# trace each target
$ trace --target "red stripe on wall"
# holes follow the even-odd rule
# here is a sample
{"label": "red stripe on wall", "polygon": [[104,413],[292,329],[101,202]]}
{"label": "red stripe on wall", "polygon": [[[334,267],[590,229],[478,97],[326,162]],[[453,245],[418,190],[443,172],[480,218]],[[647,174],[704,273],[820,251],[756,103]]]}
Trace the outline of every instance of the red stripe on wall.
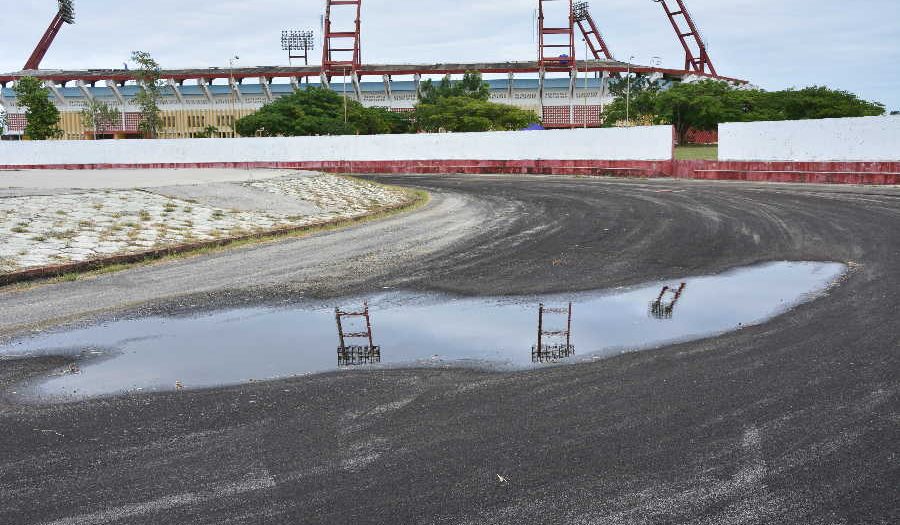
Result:
{"label": "red stripe on wall", "polygon": [[585,160],[387,160],[381,161],[224,162],[196,163],[98,164],[0,165],[0,169],[10,170],[33,169],[189,169],[222,168],[250,169],[257,168],[294,169],[347,173],[401,173],[526,174],[538,174],[637,177],[670,177],[686,179],[843,184],[900,185],[900,162],[748,162],[726,161],[619,161]]}

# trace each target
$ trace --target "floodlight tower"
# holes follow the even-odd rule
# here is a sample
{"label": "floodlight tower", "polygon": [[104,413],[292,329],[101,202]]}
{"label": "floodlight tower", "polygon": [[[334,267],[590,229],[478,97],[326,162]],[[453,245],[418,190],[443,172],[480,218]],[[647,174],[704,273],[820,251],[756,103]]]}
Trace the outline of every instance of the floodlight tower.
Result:
{"label": "floodlight tower", "polygon": [[699,30],[686,6],[684,0],[652,0],[662,6],[674,29],[685,51],[686,58],[685,65],[685,70],[692,70],[698,73],[707,73],[717,77],[716,70],[708,54],[706,45]]}
{"label": "floodlight tower", "polygon": [[297,31],[299,30],[287,30],[282,32],[281,42],[283,51],[288,51],[289,61],[293,59],[303,59],[305,65],[308,65],[309,52],[314,49],[314,32],[311,30]]}
{"label": "floodlight tower", "polygon": [[589,3],[585,1],[578,1],[573,4],[573,14],[575,22],[579,27],[592,54],[595,60],[599,60],[604,58],[610,60],[614,59],[596,23],[591,15]]}
{"label": "floodlight tower", "polygon": [[60,30],[63,24],[74,24],[75,16],[73,0],[58,0],[58,11],[45,33],[37,45],[32,54],[24,66],[23,70],[37,70],[41,62]]}
{"label": "floodlight tower", "polygon": [[575,23],[572,0],[564,0],[568,5],[568,18],[566,27],[554,27],[545,25],[545,3],[560,0],[539,0],[538,13],[538,59],[540,70],[549,71],[567,71],[575,69],[575,36],[574,27]]}

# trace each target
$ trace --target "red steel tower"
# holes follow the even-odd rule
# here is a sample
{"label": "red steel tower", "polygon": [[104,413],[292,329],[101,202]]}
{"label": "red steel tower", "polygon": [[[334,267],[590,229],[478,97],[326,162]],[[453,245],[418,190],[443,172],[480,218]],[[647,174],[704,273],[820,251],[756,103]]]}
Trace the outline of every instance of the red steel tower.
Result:
{"label": "red steel tower", "polygon": [[[539,0],[538,13],[538,60],[540,69],[548,71],[569,71],[575,68],[575,21],[572,0],[543,0]],[[568,5],[567,25],[563,27],[545,25],[545,3],[555,1],[565,1]]]}
{"label": "red steel tower", "polygon": [[684,0],[653,0],[662,6],[686,52],[685,70],[692,70],[698,73],[708,73],[717,77],[716,70],[708,54],[706,45],[699,30],[685,4]]}
{"label": "red steel tower", "polygon": [[[338,74],[343,75],[357,72],[361,64],[361,6],[362,0],[326,0],[323,34],[324,38],[323,49],[322,74],[329,79]],[[352,30],[334,30],[332,23],[332,17],[335,11],[349,11],[355,9],[355,21]]]}
{"label": "red steel tower", "polygon": [[23,70],[37,70],[41,62],[61,28],[63,24],[74,24],[75,17],[73,0],[58,0],[59,9],[57,13],[26,63]]}

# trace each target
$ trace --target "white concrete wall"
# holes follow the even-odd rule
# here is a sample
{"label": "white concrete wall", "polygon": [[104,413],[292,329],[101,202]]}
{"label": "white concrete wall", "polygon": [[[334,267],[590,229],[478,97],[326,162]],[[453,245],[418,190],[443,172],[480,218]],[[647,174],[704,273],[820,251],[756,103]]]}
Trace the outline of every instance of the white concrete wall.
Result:
{"label": "white concrete wall", "polygon": [[895,116],[773,122],[736,123],[720,124],[719,129],[719,159],[745,161],[900,161],[900,117]]}
{"label": "white concrete wall", "polygon": [[542,159],[565,160],[669,160],[672,153],[672,128],[668,126],[649,127],[476,133],[358,136],[221,139],[88,141],[29,141],[0,143],[0,165],[103,164],[254,162],[435,160],[529,160]]}

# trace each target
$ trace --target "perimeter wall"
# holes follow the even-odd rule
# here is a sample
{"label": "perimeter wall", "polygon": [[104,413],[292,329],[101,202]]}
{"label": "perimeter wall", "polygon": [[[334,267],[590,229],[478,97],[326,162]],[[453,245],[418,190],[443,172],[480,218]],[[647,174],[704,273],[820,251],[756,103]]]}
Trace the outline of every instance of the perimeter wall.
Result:
{"label": "perimeter wall", "polygon": [[857,119],[729,124],[720,125],[719,160],[674,161],[672,126],[513,132],[361,136],[160,140],[0,142],[0,169],[207,168],[285,168],[350,173],[474,173],[584,175],[589,176],[662,177],[733,181],[900,185],[900,117],[877,117]]}
{"label": "perimeter wall", "polygon": [[730,123],[719,125],[719,161],[780,161],[805,162],[900,162],[900,116],[873,117],[772,122]]}

